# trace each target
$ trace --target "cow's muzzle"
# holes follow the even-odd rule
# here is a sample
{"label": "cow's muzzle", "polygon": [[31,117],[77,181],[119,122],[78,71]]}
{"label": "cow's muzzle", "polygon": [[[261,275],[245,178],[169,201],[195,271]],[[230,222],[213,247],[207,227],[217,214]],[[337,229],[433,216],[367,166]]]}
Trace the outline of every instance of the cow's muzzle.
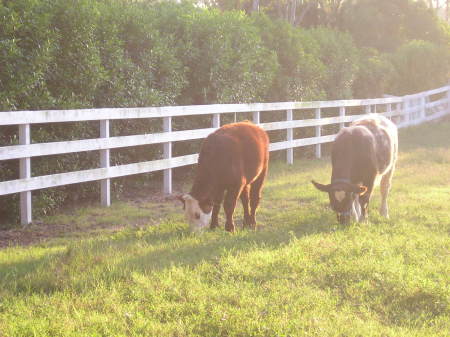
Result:
{"label": "cow's muzzle", "polygon": [[350,211],[346,211],[348,212],[337,213],[337,219],[340,224],[346,224],[350,223],[351,213]]}

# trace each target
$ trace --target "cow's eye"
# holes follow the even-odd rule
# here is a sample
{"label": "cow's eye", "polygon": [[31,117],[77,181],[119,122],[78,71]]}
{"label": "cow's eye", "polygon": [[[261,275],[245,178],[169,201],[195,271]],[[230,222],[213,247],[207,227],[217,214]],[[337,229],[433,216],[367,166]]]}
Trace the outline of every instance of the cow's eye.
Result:
{"label": "cow's eye", "polygon": [[195,214],[195,218],[198,219],[200,219],[200,213],[196,212]]}

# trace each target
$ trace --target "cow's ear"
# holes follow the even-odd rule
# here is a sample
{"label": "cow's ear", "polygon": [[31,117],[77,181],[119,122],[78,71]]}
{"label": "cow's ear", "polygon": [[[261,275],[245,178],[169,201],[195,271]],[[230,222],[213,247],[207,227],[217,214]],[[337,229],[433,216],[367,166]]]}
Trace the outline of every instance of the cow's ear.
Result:
{"label": "cow's ear", "polygon": [[353,187],[353,192],[359,194],[361,196],[365,194],[367,192],[368,188],[365,186],[361,185],[357,185]]}
{"label": "cow's ear", "polygon": [[365,194],[368,190],[369,189],[365,186],[359,186],[359,195],[361,196]]}
{"label": "cow's ear", "polygon": [[183,206],[183,209],[185,209],[185,199],[186,199],[185,195],[182,195],[180,194],[176,196],[176,199],[182,202]]}
{"label": "cow's ear", "polygon": [[319,190],[323,192],[329,192],[330,190],[330,186],[332,185],[324,185],[316,182],[316,181],[313,180],[311,181],[314,186]]}

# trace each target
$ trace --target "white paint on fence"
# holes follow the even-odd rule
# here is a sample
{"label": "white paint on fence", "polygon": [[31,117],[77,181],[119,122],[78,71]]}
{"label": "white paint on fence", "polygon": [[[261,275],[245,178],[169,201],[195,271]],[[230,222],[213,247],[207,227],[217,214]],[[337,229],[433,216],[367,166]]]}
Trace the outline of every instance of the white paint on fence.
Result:
{"label": "white paint on fence", "polygon": [[[270,151],[287,150],[287,162],[293,164],[293,148],[314,145],[316,158],[321,158],[321,144],[334,141],[335,135],[322,136],[321,127],[325,125],[339,124],[340,128],[363,115],[346,115],[346,107],[363,107],[366,113],[377,111],[377,106],[385,106],[384,115],[394,120],[399,127],[414,125],[441,117],[450,113],[450,85],[441,88],[403,97],[391,97],[375,99],[308,102],[292,102],[212,105],[105,109],[75,110],[22,111],[0,112],[0,125],[19,125],[19,145],[0,147],[0,160],[20,159],[20,179],[0,182],[0,195],[20,193],[21,221],[25,225],[32,221],[32,204],[31,191],[65,185],[93,181],[101,181],[101,204],[108,207],[111,203],[110,190],[110,179],[119,177],[164,170],[164,193],[172,193],[172,168],[195,164],[199,158],[197,154],[176,157],[172,157],[172,142],[201,139],[220,127],[220,114],[251,112],[254,123],[259,124],[267,131],[286,130],[286,141],[270,143]],[[100,138],[47,143],[30,144],[30,124],[89,121],[100,120]],[[35,177],[31,177],[31,158],[52,155],[89,151],[100,151],[100,168]],[[110,166],[110,149],[150,144],[164,144],[163,159],[124,165]],[[110,120],[133,119],[138,118],[163,118],[163,133],[115,137],[109,137]],[[212,115],[212,128],[194,130],[172,131],[172,118],[189,115]],[[261,111],[286,111],[286,121],[261,123],[260,116]],[[315,137],[309,138],[294,139],[293,128],[315,127]],[[293,110],[315,109],[315,119],[293,120]],[[320,111],[325,108],[339,108],[339,116],[322,118]]]}
{"label": "white paint on fence", "polygon": [[[321,145],[320,143],[315,145],[315,154],[316,158],[321,158]],[[321,136],[321,125],[316,125],[315,128],[315,134],[316,138],[320,138]],[[317,120],[321,120],[321,110],[322,109],[318,108],[316,109],[315,110],[315,119]]]}
{"label": "white paint on fence", "polygon": [[[292,109],[288,109],[286,113],[286,120],[290,127],[287,128],[287,141],[291,144],[292,144],[293,139],[294,141],[292,124],[293,118],[293,113]],[[290,145],[288,149],[287,150],[287,163],[289,164],[293,164],[294,158],[293,152],[294,148],[292,145]]]}
{"label": "white paint on fence", "polygon": [[[171,194],[172,192],[172,168],[166,168],[164,171],[164,193],[167,194]],[[170,133],[172,130],[172,117],[164,117],[163,120],[163,128],[164,132]],[[172,158],[172,144],[171,142],[167,142],[165,143],[164,144],[164,159],[168,159]]]}
{"label": "white paint on fence", "polygon": [[[31,191],[25,190],[20,193],[20,218],[22,224],[28,224],[32,222],[32,200]],[[31,157],[25,157],[20,159],[20,179],[27,179],[31,177]],[[31,143],[30,124],[24,124],[19,126],[19,141],[21,145],[27,145]]]}
{"label": "white paint on fence", "polygon": [[[110,178],[101,180],[101,205],[107,207],[111,205],[110,186]],[[100,168],[110,168],[110,149],[105,149],[100,151]],[[100,138],[110,138],[110,124],[109,120],[100,120]]]}

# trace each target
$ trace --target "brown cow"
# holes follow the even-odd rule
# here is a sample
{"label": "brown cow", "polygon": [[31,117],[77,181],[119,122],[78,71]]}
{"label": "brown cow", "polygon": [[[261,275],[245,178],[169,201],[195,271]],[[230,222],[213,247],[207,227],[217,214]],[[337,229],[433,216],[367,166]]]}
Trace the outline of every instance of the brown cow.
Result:
{"label": "brown cow", "polygon": [[331,184],[325,185],[312,181],[315,187],[321,191],[328,193],[331,207],[337,214],[338,222],[343,223],[349,222],[351,213],[359,221],[367,220],[368,214],[368,207],[374,185],[381,179],[381,193],[382,199],[380,211],[381,215],[388,218],[388,210],[387,199],[398,154],[398,141],[397,128],[390,120],[380,115],[372,114],[354,122],[348,127],[342,129],[338,134],[333,144],[332,153],[332,171]]}
{"label": "brown cow", "polygon": [[190,193],[180,197],[184,204],[186,218],[194,231],[200,230],[205,227],[211,218],[211,228],[218,228],[218,214],[225,194],[224,207],[226,218],[225,230],[232,232],[235,230],[233,215],[239,196],[244,210],[244,226],[256,227],[256,221],[255,214],[260,200],[262,187],[267,173],[269,156],[268,147],[269,141],[267,133],[259,127],[249,122],[240,122],[232,124],[225,125],[208,136],[203,142],[200,153],[195,180]]}

